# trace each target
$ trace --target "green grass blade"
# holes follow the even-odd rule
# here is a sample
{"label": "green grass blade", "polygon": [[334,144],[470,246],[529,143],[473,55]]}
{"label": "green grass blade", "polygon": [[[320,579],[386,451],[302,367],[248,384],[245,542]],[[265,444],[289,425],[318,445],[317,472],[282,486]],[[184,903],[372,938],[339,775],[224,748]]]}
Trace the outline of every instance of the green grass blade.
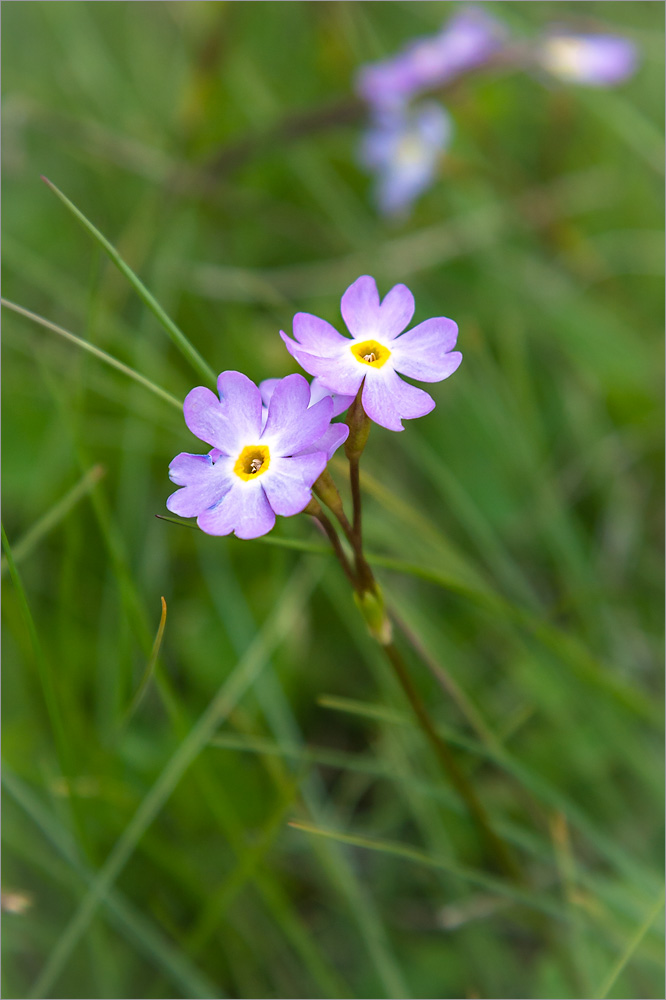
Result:
{"label": "green grass blade", "polygon": [[167,606],[165,598],[162,595],[161,600],[162,607],[160,620],[154,643],[143,675],[136,692],[126,711],[120,726],[125,726],[136,711],[144,696],[148,686],[154,674],[161,646],[166,623],[167,611]]}
{"label": "green grass blade", "polygon": [[[389,998],[404,998],[410,994],[399,964],[391,946],[380,908],[359,878],[345,851],[335,844],[325,842],[316,850],[317,858],[334,892],[340,896],[351,919],[355,923],[365,951],[375,969],[381,987]],[[206,569],[211,593],[230,636],[239,650],[246,634],[256,631],[256,623],[240,587],[232,584],[235,579],[231,566],[225,573],[225,564],[216,559],[214,577],[210,557]],[[270,664],[261,684],[257,687],[256,695],[270,728],[279,741],[286,741],[293,745],[304,745],[301,729],[277,674]],[[326,815],[325,791],[317,773],[310,773],[301,784],[302,799],[310,814],[318,821]],[[288,780],[288,772],[277,779],[278,786]],[[221,599],[219,595],[233,593],[235,600]]]}
{"label": "green grass blade", "polygon": [[292,580],[283,597],[264,627],[256,637],[185,738],[179,745],[110,852],[87,894],[66,926],[30,994],[34,999],[50,992],[70,956],[86,931],[100,904],[135,850],[137,844],[163,807],[189,767],[210,740],[215,730],[234,708],[240,699],[258,678],[265,666],[268,655],[292,629],[312,588],[314,581],[312,575],[301,569]]}
{"label": "green grass blade", "polygon": [[544,892],[530,893],[480,871],[468,868],[442,857],[434,857],[410,845],[392,841],[376,840],[362,836],[321,828],[308,822],[293,819],[288,826],[306,833],[331,839],[348,845],[382,853],[454,875],[468,882],[482,887],[500,896],[509,898],[516,902],[545,913],[559,920],[566,920],[566,913],[560,905],[545,897]]}
{"label": "green grass blade", "polygon": [[[654,873],[643,867],[588,818],[583,810],[539,773],[503,748],[495,749],[468,739],[439,726],[438,731],[446,738],[468,750],[491,761],[511,775],[545,805],[564,814],[571,825],[590,841],[599,853],[603,856],[630,880],[647,888],[654,883]],[[318,703],[324,707],[415,729],[415,724],[409,715],[383,706],[335,696],[325,695],[318,698]]]}
{"label": "green grass blade", "polygon": [[[74,487],[30,528],[13,548],[13,557],[16,564],[29,555],[39,543],[57,524],[61,522],[80,500],[88,494],[92,488],[105,474],[105,470],[102,466],[98,465],[88,470]],[[3,576],[8,568],[7,558],[3,556],[0,565],[0,572]]]}
{"label": "green grass blade", "polygon": [[632,957],[663,907],[665,899],[665,892],[662,888],[661,893],[649,910],[644,920],[628,943],[625,949],[595,994],[595,1000],[605,1000],[616,981]]}
{"label": "green grass blade", "polygon": [[1,298],[0,302],[3,306],[55,333],[98,358],[108,365],[120,371],[125,375],[149,390],[182,412],[182,402],[174,396],[131,368],[98,347],[38,315],[8,300]]}
{"label": "green grass blade", "polygon": [[127,279],[145,304],[164,328],[172,341],[190,363],[208,382],[215,383],[216,374],[174,322],[170,318],[158,302],[123,259],[115,248],[73,203],[49,180],[43,177],[45,183],[83,226],[110,258],[117,268]]}
{"label": "green grass blade", "polygon": [[[187,956],[173,941],[167,940],[159,929],[143,914],[134,907],[116,888],[105,896],[104,902],[110,920],[135,948],[144,952],[151,960],[186,996],[200,998],[217,998],[223,995],[215,985],[193,965]],[[84,864],[80,857],[74,840],[53,814],[41,803],[28,786],[3,764],[2,783],[5,790],[34,823],[46,839],[87,885],[93,882],[96,873]]]}
{"label": "green grass blade", "polygon": [[65,775],[69,774],[67,742],[65,726],[55,689],[51,670],[44,653],[22,581],[17,569],[3,524],[1,530],[2,543],[10,575],[29,636],[45,703],[61,768]]}

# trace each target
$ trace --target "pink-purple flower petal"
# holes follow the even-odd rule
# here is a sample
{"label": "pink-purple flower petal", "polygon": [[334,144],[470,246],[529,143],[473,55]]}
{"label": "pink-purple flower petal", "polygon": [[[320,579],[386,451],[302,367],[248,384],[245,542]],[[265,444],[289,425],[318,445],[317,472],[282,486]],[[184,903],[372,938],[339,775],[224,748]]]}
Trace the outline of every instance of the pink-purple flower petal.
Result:
{"label": "pink-purple flower petal", "polygon": [[[354,397],[333,393],[322,385],[316,377],[310,384],[310,406],[324,398],[329,397],[333,400],[333,410],[332,417],[335,417],[346,411],[353,401]],[[260,382],[259,387],[264,407],[268,407],[274,391],[281,379],[271,378]],[[341,338],[344,343],[348,345],[348,338]]]}
{"label": "pink-purple flower petal", "polygon": [[325,452],[328,460],[330,460],[335,452],[347,439],[349,432],[349,427],[344,423],[335,423],[330,425],[318,439],[309,447],[304,449],[300,454],[308,454],[320,451]]}
{"label": "pink-purple flower petal", "polygon": [[448,318],[438,317],[427,320],[395,339],[391,346],[393,366],[395,370],[409,377],[428,382],[440,381],[450,376],[457,369],[463,357],[459,352],[451,352],[456,342],[458,331],[457,324]]}
{"label": "pink-purple flower petal", "polygon": [[566,82],[599,87],[613,86],[626,80],[635,72],[638,62],[638,49],[632,41],[624,37],[602,34],[578,34],[552,29],[537,48],[536,59],[543,69]]}
{"label": "pink-purple flower petal", "polygon": [[381,328],[378,332],[384,340],[392,340],[405,330],[414,315],[415,307],[414,297],[410,290],[403,284],[397,284],[391,288],[382,301],[379,310],[379,316]]}
{"label": "pink-purple flower petal", "polygon": [[321,474],[326,466],[327,456],[322,450],[308,454],[301,454],[295,457],[281,458],[276,466],[275,471],[271,469],[262,482],[268,500],[275,513],[284,516],[291,516],[301,512],[307,505],[311,497],[311,488],[313,483]]}
{"label": "pink-purple flower petal", "polygon": [[352,341],[344,337],[347,345],[336,358],[323,357],[304,351],[281,331],[281,336],[289,352],[298,362],[305,371],[317,377],[321,385],[332,393],[338,393],[354,397],[358,391],[363,377],[363,373],[354,359],[351,351]]}
{"label": "pink-purple flower petal", "polygon": [[184,414],[185,422],[190,431],[203,441],[224,451],[229,439],[229,422],[218,397],[210,389],[199,386],[189,392],[184,401]]}
{"label": "pink-purple flower petal", "polygon": [[197,516],[200,512],[216,502],[219,498],[227,493],[233,484],[226,464],[215,466],[209,456],[201,456],[181,453],[170,463],[169,474],[173,482],[183,487],[169,496],[165,504],[171,512],[183,517]]}
{"label": "pink-purple flower petal", "polygon": [[276,454],[283,456],[297,454],[318,439],[330,423],[333,407],[332,399],[327,397],[310,407],[310,386],[302,376],[295,374],[283,379],[275,389],[270,402],[268,415],[262,440],[270,443]]}
{"label": "pink-purple flower petal", "polygon": [[219,502],[200,513],[197,519],[198,526],[205,532],[212,535],[227,535],[233,532],[240,538],[247,539],[259,537],[269,532],[275,524],[275,514],[260,483],[252,483],[249,487],[240,480]]}
{"label": "pink-purple flower petal", "polygon": [[233,447],[256,441],[261,433],[262,427],[262,410],[261,395],[256,385],[244,374],[234,371],[225,371],[218,376],[217,385],[221,401],[228,418],[230,429],[233,428]]}
{"label": "pink-purple flower petal", "polygon": [[402,332],[411,320],[415,308],[413,295],[405,285],[399,284],[393,287],[381,302],[375,281],[371,276],[361,276],[343,294],[341,302],[341,312],[349,331],[355,339],[378,337],[386,341],[392,340]]}
{"label": "pink-purple flower petal", "polygon": [[378,332],[377,328],[380,301],[376,283],[373,277],[365,275],[358,278],[344,293],[341,300],[341,313],[347,327],[354,338],[362,338],[374,335]]}
{"label": "pink-purple flower petal", "polygon": [[180,453],[171,462],[169,466],[169,477],[174,484],[181,486],[206,481],[214,460],[211,454],[205,455],[186,453]]}
{"label": "pink-purple flower petal", "polygon": [[281,380],[277,378],[269,378],[261,382],[258,387],[260,391],[263,407],[267,409],[276,387]]}
{"label": "pink-purple flower petal", "polygon": [[390,430],[399,431],[404,430],[401,419],[410,419],[426,415],[436,406],[435,402],[428,393],[403,381],[392,369],[388,369],[381,377],[366,378],[363,388],[362,401],[365,412],[376,423]]}
{"label": "pink-purple flower petal", "polygon": [[345,339],[331,324],[320,318],[308,313],[297,313],[293,320],[293,334],[295,339],[308,351],[322,355],[333,355],[338,352]]}
{"label": "pink-purple flower petal", "polygon": [[[311,395],[311,405],[328,396],[332,397],[333,403],[333,410],[332,417],[335,417],[346,411],[354,400],[354,396],[345,395],[337,393],[333,393],[322,385],[319,379],[314,378],[310,385]],[[348,348],[348,343],[347,338],[343,338]]]}

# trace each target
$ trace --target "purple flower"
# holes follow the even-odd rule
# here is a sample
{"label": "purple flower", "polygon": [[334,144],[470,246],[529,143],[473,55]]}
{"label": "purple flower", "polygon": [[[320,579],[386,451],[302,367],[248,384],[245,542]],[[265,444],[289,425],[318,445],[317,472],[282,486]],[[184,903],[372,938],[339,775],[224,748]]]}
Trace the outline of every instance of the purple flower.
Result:
{"label": "purple flower", "polygon": [[380,211],[387,215],[398,215],[407,211],[416,197],[433,183],[441,153],[448,144],[451,133],[451,120],[447,112],[438,103],[430,102],[412,110],[402,109],[380,112],[364,137],[361,149],[361,160],[366,167],[377,175],[376,198]]}
{"label": "purple flower", "polygon": [[503,45],[506,35],[505,27],[482,9],[470,8],[457,14],[448,21],[438,34],[413,41],[395,57],[362,67],[356,80],[356,91],[365,101],[378,108],[394,108],[403,104],[423,90],[440,87],[462,73],[483,63]]}
{"label": "purple flower", "polygon": [[568,82],[601,87],[614,85],[622,82],[634,73],[638,59],[637,47],[629,40],[618,36],[595,34],[576,34],[565,31],[554,30],[538,44],[536,55],[538,64],[553,76]]}
{"label": "purple flower", "polygon": [[197,526],[210,535],[227,535],[233,531],[239,538],[254,538],[266,534],[274,526],[276,514],[290,516],[301,512],[310,500],[312,486],[327,464],[327,446],[321,442],[329,426],[334,407],[332,398],[326,397],[311,405],[310,386],[301,375],[290,375],[278,382],[272,392],[265,422],[260,389],[240,372],[226,371],[218,377],[219,398],[207,388],[197,387],[188,394],[184,403],[185,423],[195,435],[213,447],[213,453],[205,455],[181,453],[170,463],[169,476],[181,488],[167,499],[167,509],[183,517],[197,517]]}
{"label": "purple flower", "polygon": [[437,382],[449,377],[461,363],[462,355],[452,350],[456,343],[458,328],[452,320],[442,317],[429,319],[403,334],[414,313],[414,298],[408,288],[401,284],[393,286],[381,303],[375,281],[371,276],[361,276],[347,289],[341,300],[342,316],[351,334],[351,339],[341,335],[329,323],[313,315],[298,312],[293,321],[294,342],[281,330],[281,335],[292,356],[330,392],[354,396],[363,384],[362,402],[365,411],[373,421],[391,430],[403,430],[402,420],[423,416],[434,408],[435,403],[428,393],[402,380],[397,373],[426,382]]}

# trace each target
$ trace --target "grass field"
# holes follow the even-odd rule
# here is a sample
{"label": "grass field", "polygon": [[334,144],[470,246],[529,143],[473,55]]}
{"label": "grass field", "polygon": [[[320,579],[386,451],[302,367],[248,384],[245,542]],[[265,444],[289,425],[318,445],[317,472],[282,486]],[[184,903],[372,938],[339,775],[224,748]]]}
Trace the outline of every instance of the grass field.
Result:
{"label": "grass field", "polygon": [[[485,6],[522,36],[557,20],[590,18],[638,43],[642,59],[635,77],[615,89],[575,87],[509,72],[462,80],[447,100],[456,132],[437,179],[405,220],[387,221],[375,211],[357,150],[363,125],[350,83],[358,67],[436,29],[457,5],[437,2],[36,2],[3,4],[4,297],[36,318],[4,308],[3,804],[4,997],[663,998],[662,657],[663,4],[652,2],[497,2]],[[367,549],[389,602],[424,649],[428,663],[400,638],[413,681],[523,875],[517,883],[500,874],[355,608],[346,580],[308,517],[283,518],[265,539],[215,538],[165,522],[169,462],[177,452],[203,450],[184,425],[181,399],[206,377],[173,337],[174,323],[214,372],[236,368],[258,381],[298,370],[277,334],[302,310],[340,325],[339,296],[361,273],[374,275],[382,292],[403,281],[416,295],[416,321],[445,314],[460,325],[461,369],[431,390],[438,407],[400,434],[373,427],[363,463]],[[44,174],[115,247],[132,273],[121,271],[40,176]],[[162,322],[136,291],[136,275],[173,323]],[[54,331],[53,324],[117,360],[116,366]],[[168,612],[158,656],[153,653],[164,597]],[[343,483],[344,456],[330,470]]]}

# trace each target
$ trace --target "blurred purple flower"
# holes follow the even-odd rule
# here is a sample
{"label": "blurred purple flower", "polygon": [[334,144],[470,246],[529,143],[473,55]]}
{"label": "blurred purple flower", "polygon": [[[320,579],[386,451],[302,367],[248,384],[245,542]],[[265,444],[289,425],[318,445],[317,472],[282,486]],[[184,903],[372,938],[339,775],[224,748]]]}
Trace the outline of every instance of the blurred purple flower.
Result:
{"label": "blurred purple flower", "polygon": [[637,46],[628,39],[612,35],[592,34],[578,34],[554,29],[538,43],[536,50],[537,63],[550,74],[566,82],[602,87],[621,83],[634,73],[638,62]]}
{"label": "blurred purple flower", "polygon": [[424,90],[440,87],[462,73],[483,63],[503,45],[507,34],[505,27],[492,16],[477,8],[468,8],[453,16],[436,35],[415,40],[394,57],[362,67],[356,79],[356,92],[374,108],[394,108],[399,107]]}
{"label": "blurred purple flower", "polygon": [[266,534],[274,526],[276,514],[289,517],[302,511],[311,499],[311,487],[326,466],[329,445],[321,442],[329,427],[334,405],[329,395],[311,405],[311,390],[306,380],[298,374],[288,376],[273,387],[265,421],[260,390],[242,373],[227,370],[218,377],[219,398],[207,388],[197,387],[190,392],[184,402],[185,423],[195,435],[214,448],[208,455],[181,453],[170,463],[169,476],[180,488],[167,499],[167,509],[183,517],[197,517],[197,526],[210,535],[227,535],[233,531],[239,538],[254,538]]}
{"label": "blurred purple flower", "polygon": [[429,187],[435,177],[440,156],[448,145],[452,130],[451,120],[446,110],[437,103],[430,102],[417,108],[379,112],[363,138],[360,153],[361,163],[377,176],[376,189],[376,200],[381,212],[387,215],[396,215],[406,212],[419,194]]}
{"label": "blurred purple flower", "polygon": [[297,313],[293,322],[294,342],[281,330],[281,335],[290,353],[307,372],[316,376],[321,384],[332,392],[355,396],[363,384],[362,401],[365,412],[376,423],[395,431],[403,430],[402,420],[423,416],[434,408],[435,403],[428,393],[402,380],[397,373],[426,382],[436,382],[448,378],[461,364],[462,355],[454,350],[458,329],[452,320],[441,317],[427,320],[406,333],[402,332],[412,319],[415,307],[412,293],[403,284],[395,285],[381,302],[374,278],[362,275],[347,289],[341,300],[342,316],[351,334],[351,339],[341,335],[327,322],[311,314]]}

